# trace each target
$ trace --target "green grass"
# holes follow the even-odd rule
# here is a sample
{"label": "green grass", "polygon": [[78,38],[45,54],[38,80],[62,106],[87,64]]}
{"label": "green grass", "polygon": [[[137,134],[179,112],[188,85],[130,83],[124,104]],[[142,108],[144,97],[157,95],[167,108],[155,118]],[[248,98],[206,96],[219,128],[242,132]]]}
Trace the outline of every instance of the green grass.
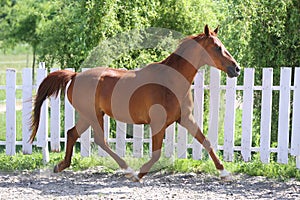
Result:
{"label": "green grass", "polygon": [[[21,111],[17,111],[16,114],[16,137],[17,141],[21,141],[22,139],[22,113]],[[6,139],[6,112],[0,112],[0,141],[5,141]]]}
{"label": "green grass", "polygon": [[0,85],[4,85],[5,83],[6,78],[5,77],[5,73],[6,69],[11,68],[15,69],[18,73],[17,76],[17,80],[21,80],[21,73],[23,68],[31,68],[32,66],[31,56],[27,56],[26,54],[18,55],[16,55],[0,54],[0,79],[1,77]]}
{"label": "green grass", "polygon": [[[235,162],[224,162],[225,168],[235,175],[241,173],[253,176],[263,176],[283,181],[292,178],[294,178],[300,182],[300,170],[296,168],[294,159],[290,159],[288,165],[276,163],[277,162],[272,161],[268,164],[264,164],[260,162],[258,153],[251,162],[246,162],[239,160],[235,160]],[[43,164],[41,152],[36,151],[31,155],[23,155],[22,153],[18,153],[14,156],[8,156],[4,153],[0,153],[0,171],[32,170],[44,168],[48,168],[52,169],[57,163],[63,159],[65,153],[50,153],[50,162],[46,165]],[[218,171],[216,170],[212,160],[207,158],[203,160],[183,159],[177,159],[173,160],[168,158],[162,157],[153,167],[151,171],[160,171],[176,173],[178,172],[185,173],[191,172],[198,173],[206,173],[218,176]],[[97,166],[104,166],[104,172],[113,172],[119,169],[118,166],[113,159],[109,157],[105,158],[94,155],[84,158],[80,156],[80,153],[76,153],[73,157],[70,169],[74,171],[82,170]],[[149,157],[137,158],[126,156],[125,160],[133,169],[138,170],[143,164],[149,160]]]}

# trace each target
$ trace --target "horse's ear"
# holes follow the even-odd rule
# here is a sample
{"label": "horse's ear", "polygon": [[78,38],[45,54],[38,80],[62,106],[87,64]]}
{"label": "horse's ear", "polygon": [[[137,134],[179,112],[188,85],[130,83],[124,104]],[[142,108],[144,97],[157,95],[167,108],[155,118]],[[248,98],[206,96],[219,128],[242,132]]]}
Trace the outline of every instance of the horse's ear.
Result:
{"label": "horse's ear", "polygon": [[216,29],[215,28],[214,32],[217,36],[218,33],[219,27],[219,24]]}
{"label": "horse's ear", "polygon": [[204,30],[204,32],[206,36],[210,36],[210,32],[207,24],[206,23]]}

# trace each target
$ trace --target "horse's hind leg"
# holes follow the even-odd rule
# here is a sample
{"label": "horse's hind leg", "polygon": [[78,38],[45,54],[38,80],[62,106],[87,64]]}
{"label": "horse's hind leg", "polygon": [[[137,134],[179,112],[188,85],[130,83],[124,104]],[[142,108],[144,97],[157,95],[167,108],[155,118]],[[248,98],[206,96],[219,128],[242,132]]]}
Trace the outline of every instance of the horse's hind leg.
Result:
{"label": "horse's hind leg", "polygon": [[129,170],[127,163],[114,152],[112,150],[108,145],[104,137],[103,124],[103,119],[104,113],[100,111],[97,113],[98,123],[94,123],[92,126],[94,131],[94,140],[97,145],[98,145],[105,151],[116,161],[120,168],[125,170]]}
{"label": "horse's hind leg", "polygon": [[138,179],[133,181],[138,181],[149,172],[151,168],[159,159],[161,155],[161,151],[163,140],[165,133],[165,128],[162,129],[162,130],[152,136],[152,155],[151,159],[140,168],[140,171],[138,175]]}
{"label": "horse's hind leg", "polygon": [[65,157],[61,162],[54,167],[54,171],[55,173],[60,172],[66,168],[70,166],[71,162],[71,158],[73,153],[73,148],[76,142],[76,141],[79,137],[90,125],[89,123],[82,118],[79,118],[78,122],[76,124],[73,128],[69,129],[67,133],[67,143]]}

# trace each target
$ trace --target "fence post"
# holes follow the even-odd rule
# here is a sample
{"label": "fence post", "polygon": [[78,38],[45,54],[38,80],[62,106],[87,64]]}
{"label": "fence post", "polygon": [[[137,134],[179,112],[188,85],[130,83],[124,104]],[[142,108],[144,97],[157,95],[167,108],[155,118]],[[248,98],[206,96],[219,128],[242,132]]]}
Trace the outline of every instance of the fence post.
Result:
{"label": "fence post", "polygon": [[297,164],[297,168],[299,168],[300,170],[300,67],[296,67],[295,69],[294,86],[294,92],[293,107],[292,126],[291,146],[291,155],[297,156],[296,158]]}
{"label": "fence post", "polygon": [[233,151],[234,143],[235,122],[235,111],[236,91],[236,85],[237,79],[235,78],[231,78],[227,77],[226,92],[225,96],[226,102],[225,112],[224,127],[224,160],[227,161],[232,161],[233,157],[234,149]]}
{"label": "fence post", "polygon": [[23,154],[32,154],[32,144],[29,143],[30,135],[31,135],[30,124],[31,120],[32,104],[32,88],[33,90],[32,83],[32,69],[30,68],[24,68],[22,71],[22,94],[23,98],[22,103],[22,148]]}
{"label": "fence post", "polygon": [[[60,91],[57,96],[58,97],[51,96],[50,99],[51,114],[50,123],[50,131],[51,147],[51,151],[55,152],[59,152],[60,150],[60,109]],[[57,71],[59,69],[53,69],[55,68],[51,69],[51,72]]]}
{"label": "fence post", "polygon": [[262,94],[261,113],[260,134],[260,158],[263,163],[268,163],[270,158],[270,144],[271,132],[272,102],[272,95],[273,75],[273,69],[271,68],[265,68],[264,67],[263,72]]}
{"label": "fence post", "polygon": [[139,158],[143,157],[143,146],[144,130],[144,125],[133,125],[133,156]]}
{"label": "fence post", "polygon": [[246,68],[244,71],[244,87],[243,96],[243,100],[242,127],[242,133],[241,150],[242,156],[244,160],[246,162],[251,160],[251,156],[252,136],[252,131],[253,111],[253,103],[254,75],[255,69],[253,68]]}
{"label": "fence post", "polygon": [[[43,162],[45,163],[49,162],[48,140],[48,100],[46,99],[43,104],[41,108],[40,122],[39,127],[37,134],[37,146],[42,147],[43,157]],[[47,75],[47,71],[45,68],[45,63],[40,63],[39,67],[37,70],[37,89],[43,80]]]}
{"label": "fence post", "polygon": [[166,129],[165,142],[165,156],[168,158],[172,157],[174,155],[175,145],[174,147],[175,141],[175,123],[173,123]]}
{"label": "fence post", "polygon": [[217,69],[211,66],[210,71],[210,82],[209,86],[210,92],[210,100],[209,117],[209,121],[208,138],[214,150],[217,150],[218,142],[218,130],[219,114],[220,94],[220,71]]}
{"label": "fence post", "polygon": [[15,69],[7,69],[6,72],[6,154],[9,155],[15,155],[16,151],[16,73]]}
{"label": "fence post", "polygon": [[120,122],[121,121],[116,121],[116,152],[120,157],[124,157],[126,152],[126,123]]}
{"label": "fence post", "polygon": [[[200,69],[197,74],[195,78],[194,85],[194,114],[195,120],[202,132],[203,130],[203,121],[204,93],[204,76],[205,72],[204,69]],[[203,147],[194,137],[192,145],[193,147],[193,151],[192,153],[193,159],[197,160],[202,159],[202,151]]]}
{"label": "fence post", "polygon": [[80,152],[82,157],[86,157],[90,156],[91,152],[91,127],[90,127],[84,132],[83,132],[80,138]]}
{"label": "fence post", "polygon": [[149,129],[149,156],[152,157],[152,130],[150,126],[148,127]]}
{"label": "fence post", "polygon": [[278,129],[278,162],[280,163],[284,163],[284,164],[288,163],[288,155],[289,133],[289,127],[290,105],[290,100],[291,72],[291,68],[281,68],[280,81],[280,89],[279,108]]}
{"label": "fence post", "polygon": [[179,124],[177,124],[178,130],[177,128],[178,132],[178,136],[177,149],[177,154],[178,158],[187,158],[187,133],[188,133],[186,128],[185,128]]}
{"label": "fence post", "polygon": [[[103,118],[104,122],[103,126],[104,132],[104,137],[107,141],[109,143],[108,139],[109,141],[110,126],[110,117],[108,115],[104,115],[104,120]],[[98,147],[98,152],[99,156],[103,157],[107,157],[108,155],[109,154],[105,151],[99,146]]]}
{"label": "fence post", "polygon": [[[67,90],[70,84],[70,82],[69,82],[65,90],[65,97],[64,101],[65,105],[65,114],[64,112],[65,119],[65,123],[64,125],[65,129],[64,134],[65,144],[65,148],[66,150],[67,142],[67,134],[68,130],[72,128],[74,126],[75,122],[75,111],[68,99],[67,95]],[[74,69],[69,68],[66,70],[74,71]]]}

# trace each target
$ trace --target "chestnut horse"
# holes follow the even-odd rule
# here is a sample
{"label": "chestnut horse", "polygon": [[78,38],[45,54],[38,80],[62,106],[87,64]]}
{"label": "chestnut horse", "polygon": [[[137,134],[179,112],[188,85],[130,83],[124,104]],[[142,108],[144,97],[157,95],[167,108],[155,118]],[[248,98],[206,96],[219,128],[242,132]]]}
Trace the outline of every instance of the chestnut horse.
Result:
{"label": "chestnut horse", "polygon": [[[203,34],[187,37],[171,55],[161,62],[150,64],[143,68],[138,70],[125,70],[102,67],[93,68],[83,72],[77,73],[66,70],[60,70],[49,74],[39,86],[35,101],[32,122],[32,134],[29,141],[33,142],[35,136],[39,125],[40,109],[45,99],[53,95],[57,95],[60,90],[64,90],[68,82],[71,81],[67,91],[67,95],[69,100],[79,115],[76,125],[67,132],[67,142],[65,158],[54,167],[54,172],[60,172],[70,166],[74,143],[88,127],[92,126],[94,133],[94,141],[117,162],[121,169],[125,170],[126,176],[130,178],[134,181],[140,181],[144,175],[146,175],[155,162],[159,160],[161,154],[161,150],[166,128],[175,121],[187,129],[204,147],[208,152],[214,162],[216,169],[220,170],[220,174],[221,178],[225,178],[230,175],[225,169],[212,148],[210,143],[206,138],[196,123],[192,114],[193,103],[191,89],[191,85],[198,69],[205,64],[215,67],[227,73],[228,77],[237,77],[240,72],[240,68],[235,60],[226,49],[217,37],[218,28],[211,32],[206,24]],[[141,167],[139,173],[135,173],[127,164],[124,160],[111,150],[104,137],[103,126],[103,118],[104,114],[122,122],[138,124],[150,124],[152,135],[152,156],[150,160]]]}

